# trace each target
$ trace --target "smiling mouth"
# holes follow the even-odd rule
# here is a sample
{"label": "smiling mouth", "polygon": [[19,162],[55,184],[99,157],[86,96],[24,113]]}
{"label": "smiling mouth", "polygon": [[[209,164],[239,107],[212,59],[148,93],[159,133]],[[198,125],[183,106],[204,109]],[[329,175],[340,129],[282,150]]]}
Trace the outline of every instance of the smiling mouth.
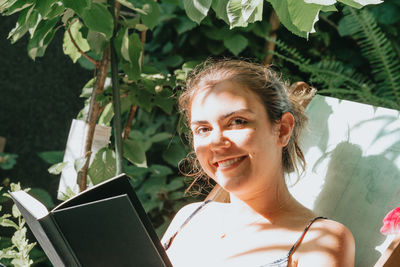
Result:
{"label": "smiling mouth", "polygon": [[229,167],[238,162],[243,160],[246,156],[241,156],[243,157],[239,157],[231,159],[220,161],[219,161],[213,164],[217,167],[221,167],[225,168]]}

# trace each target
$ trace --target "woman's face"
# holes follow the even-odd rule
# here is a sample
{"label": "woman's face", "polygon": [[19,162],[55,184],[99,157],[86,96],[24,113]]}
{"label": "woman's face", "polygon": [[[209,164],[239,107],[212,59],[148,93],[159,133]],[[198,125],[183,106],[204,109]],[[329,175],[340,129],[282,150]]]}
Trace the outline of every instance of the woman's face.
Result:
{"label": "woman's face", "polygon": [[190,114],[190,125],[193,133],[194,149],[200,163],[205,172],[225,189],[231,193],[242,194],[264,190],[268,184],[268,176],[280,175],[281,168],[282,138],[279,132],[280,123],[272,124],[269,120],[263,104],[257,95],[242,85],[228,81],[224,81],[212,88],[199,90],[192,99]]}

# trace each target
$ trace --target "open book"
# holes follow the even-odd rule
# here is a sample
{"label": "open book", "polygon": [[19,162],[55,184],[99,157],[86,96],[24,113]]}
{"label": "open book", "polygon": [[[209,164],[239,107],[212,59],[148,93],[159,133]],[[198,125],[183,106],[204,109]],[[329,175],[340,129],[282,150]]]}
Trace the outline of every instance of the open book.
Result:
{"label": "open book", "polygon": [[78,266],[89,267],[94,266],[98,267],[105,266],[144,266],[149,267],[172,266],[149,220],[126,175],[120,175],[95,186],[62,203],[49,212],[44,205],[24,191],[9,192],[13,199],[39,243],[54,266],[59,267],[71,267]]}

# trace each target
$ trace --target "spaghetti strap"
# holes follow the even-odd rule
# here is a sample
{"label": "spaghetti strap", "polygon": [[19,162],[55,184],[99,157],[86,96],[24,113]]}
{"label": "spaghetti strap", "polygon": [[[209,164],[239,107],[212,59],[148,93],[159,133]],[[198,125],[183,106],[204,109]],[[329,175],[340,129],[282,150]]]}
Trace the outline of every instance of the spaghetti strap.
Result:
{"label": "spaghetti strap", "polygon": [[[306,234],[314,222],[320,219],[328,219],[325,217],[320,216],[312,219],[308,224],[304,230],[301,235],[295,243],[291,248],[287,255],[284,257],[267,264],[258,267],[286,267],[290,258],[299,246],[303,240]],[[212,200],[206,200],[191,213],[190,215],[182,224],[178,229],[166,242],[162,244],[165,250],[168,250],[177,234],[186,226],[189,221],[205,207],[208,203],[212,202]]]}
{"label": "spaghetti strap", "polygon": [[289,257],[293,254],[300,244],[304,238],[309,229],[314,222],[320,219],[328,219],[325,217],[320,216],[312,219],[306,227],[302,234],[296,242],[289,251],[288,256]]}
{"label": "spaghetti strap", "polygon": [[292,247],[286,256],[282,258],[278,259],[273,262],[260,266],[258,267],[286,267],[288,263],[290,258],[301,243],[309,229],[314,222],[319,219],[328,219],[325,217],[319,216],[321,217],[316,217],[311,220],[308,224],[303,232],[299,238]]}
{"label": "spaghetti strap", "polygon": [[178,229],[166,242],[162,244],[165,250],[167,250],[171,245],[174,239],[177,235],[186,225],[195,215],[205,207],[208,203],[212,202],[212,200],[206,200],[190,214],[190,215],[182,224]]}

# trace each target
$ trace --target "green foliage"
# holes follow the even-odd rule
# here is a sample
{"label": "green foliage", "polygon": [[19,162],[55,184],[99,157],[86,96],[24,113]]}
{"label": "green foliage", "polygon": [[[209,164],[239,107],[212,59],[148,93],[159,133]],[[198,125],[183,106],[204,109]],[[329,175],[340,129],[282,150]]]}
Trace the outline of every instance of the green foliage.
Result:
{"label": "green foliage", "polygon": [[320,57],[319,61],[310,62],[311,60],[303,56],[295,49],[290,47],[280,40],[274,41],[278,47],[277,51],[272,52],[275,56],[284,61],[289,62],[294,65],[301,71],[310,75],[308,79],[315,86],[320,89],[320,93],[333,95],[338,97],[345,98],[375,105],[399,109],[400,107],[399,89],[400,81],[400,62],[393,46],[377,23],[375,17],[367,10],[356,10],[349,7],[344,8],[344,16],[340,21],[338,27],[339,33],[343,36],[348,36],[354,39],[360,49],[361,54],[368,63],[370,71],[365,74],[365,64],[360,72],[356,67],[336,59]]}
{"label": "green foliage", "polygon": [[54,164],[59,162],[63,160],[64,152],[65,151],[45,151],[47,152],[42,152],[38,153],[39,157],[45,161],[46,162],[50,164]]}
{"label": "green foliage", "polygon": [[349,8],[345,8],[344,11],[345,17],[339,22],[339,33],[343,36],[351,36],[356,39],[361,49],[362,53],[369,62],[372,67],[372,71],[373,79],[377,86],[374,92],[377,96],[384,96],[394,100],[400,107],[400,61],[389,41],[378,25],[373,15],[367,10],[362,10],[358,12],[356,10]]}
{"label": "green foliage", "polygon": [[[184,0],[184,6],[187,16],[192,20],[199,24],[204,19],[211,8],[213,9],[217,17],[225,21],[231,28],[238,27],[246,27],[250,23],[262,20],[264,0],[205,0]],[[309,33],[315,32],[314,25],[318,20],[318,16],[321,11],[337,11],[334,5],[337,1],[327,0],[310,0],[306,1],[290,0],[267,0],[273,7],[280,19],[283,25],[293,33],[302,37],[308,37]],[[360,8],[368,4],[377,4],[382,2],[378,0],[361,1],[355,0],[341,0],[343,4],[355,7]]]}
{"label": "green foliage", "polygon": [[183,0],[185,10],[189,18],[194,21],[198,24],[207,16],[208,10],[209,10],[211,6],[212,0]]}
{"label": "green foliage", "polygon": [[[74,20],[74,21],[70,23],[70,25],[69,29],[65,32],[64,37],[63,48],[64,54],[69,55],[74,63],[81,57],[81,55],[77,48],[74,44],[72,40],[73,39],[82,52],[87,52],[91,49],[87,40],[83,38],[82,34],[80,31],[83,25],[82,24],[79,20]],[[72,35],[72,39],[71,38]]]}
{"label": "green foliage", "polygon": [[[11,244],[7,244],[10,246],[4,247],[0,250],[0,258],[1,262],[9,262],[12,266],[19,267],[25,267],[30,266],[33,262],[29,254],[36,244],[37,243],[30,243],[26,236],[27,232],[27,228],[25,226],[25,221],[22,217],[20,213],[14,204],[12,207],[12,214],[5,213],[1,215],[0,220],[0,225],[3,227],[14,228],[14,233],[11,239]],[[17,184],[11,183],[11,191],[16,191],[21,190],[19,183]],[[2,194],[7,197],[11,197],[7,194]],[[1,192],[3,188],[0,188]],[[0,212],[2,207],[0,206]],[[24,190],[28,191],[29,189]]]}
{"label": "green foliage", "polygon": [[19,155],[13,154],[0,152],[0,168],[4,170],[8,170],[12,168],[16,164],[16,160],[18,156]]}
{"label": "green foliage", "polygon": [[115,176],[116,172],[116,168],[115,153],[112,149],[104,148],[99,150],[96,154],[90,167],[88,170],[88,174],[91,182],[95,185]]}

